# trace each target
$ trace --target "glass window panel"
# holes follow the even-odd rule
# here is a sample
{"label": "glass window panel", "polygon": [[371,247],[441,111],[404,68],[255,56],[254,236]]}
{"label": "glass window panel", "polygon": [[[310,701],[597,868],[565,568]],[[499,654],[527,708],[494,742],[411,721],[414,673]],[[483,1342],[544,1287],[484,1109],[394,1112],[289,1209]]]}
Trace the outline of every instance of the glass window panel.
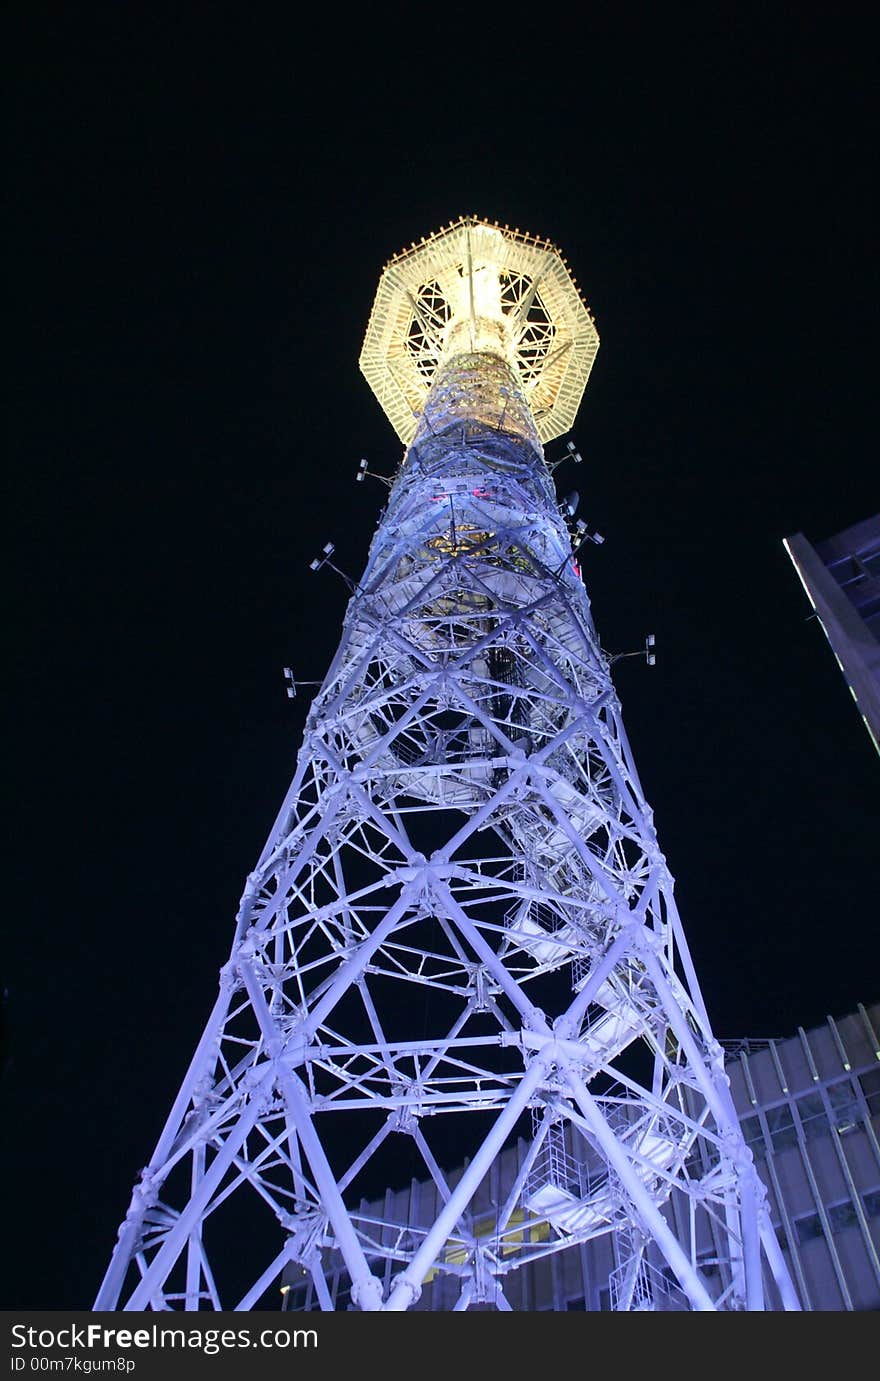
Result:
{"label": "glass window panel", "polygon": [[858,1125],[859,1109],[851,1079],[847,1078],[828,1086],[828,1094],[832,1109],[832,1116],[834,1124],[839,1132],[844,1133],[855,1129]]}
{"label": "glass window panel", "polygon": [[816,1116],[824,1116],[824,1106],[821,1096],[817,1093],[810,1093],[797,1099],[796,1107],[801,1120],[805,1121]]}
{"label": "glass window panel", "polygon": [[799,1098],[795,1104],[801,1123],[805,1139],[809,1141],[829,1134],[830,1128],[823,1101],[820,1095],[816,1093],[812,1093]]}
{"label": "glass window panel", "polygon": [[757,1116],[750,1116],[743,1119],[741,1124],[746,1142],[751,1145],[756,1141],[763,1139],[763,1135],[759,1117]]}
{"label": "glass window panel", "polygon": [[786,1103],[771,1109],[766,1113],[773,1149],[777,1152],[784,1150],[797,1144],[797,1132],[795,1127],[793,1113],[791,1107]]}
{"label": "glass window panel", "polygon": [[775,1152],[780,1152],[797,1145],[797,1134],[793,1127],[773,1134],[772,1139],[773,1148]]}
{"label": "glass window panel", "polygon": [[876,576],[880,576],[880,552],[866,555],[861,557],[862,563],[867,569],[869,573]]}
{"label": "glass window panel", "polygon": [[867,1192],[863,1197],[866,1213],[871,1217],[880,1216],[880,1190],[876,1190]]}
{"label": "glass window panel", "polygon": [[822,1225],[818,1212],[795,1220],[794,1225],[798,1241],[802,1245],[823,1235]]}
{"label": "glass window panel", "polygon": [[832,1231],[836,1232],[857,1225],[857,1216],[855,1208],[850,1200],[831,1206],[828,1211],[829,1220]]}
{"label": "glass window panel", "polygon": [[871,1115],[880,1115],[880,1069],[860,1075],[858,1081],[860,1085]]}
{"label": "glass window panel", "polygon": [[310,1286],[309,1282],[290,1286],[283,1292],[282,1309],[301,1311],[307,1307],[306,1303]]}
{"label": "glass window panel", "polygon": [[833,1108],[839,1108],[844,1107],[852,1103],[854,1099],[854,1092],[851,1080],[846,1078],[828,1086],[828,1095]]}
{"label": "glass window panel", "polygon": [[766,1156],[766,1146],[759,1116],[750,1116],[743,1119],[741,1123],[745,1140],[750,1147],[757,1160]]}

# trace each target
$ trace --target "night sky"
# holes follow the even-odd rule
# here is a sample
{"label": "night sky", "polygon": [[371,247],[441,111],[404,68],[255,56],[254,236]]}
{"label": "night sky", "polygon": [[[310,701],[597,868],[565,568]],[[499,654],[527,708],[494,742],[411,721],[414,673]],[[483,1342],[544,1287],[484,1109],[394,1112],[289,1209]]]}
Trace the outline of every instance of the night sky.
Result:
{"label": "night sky", "polygon": [[348,595],[341,578],[307,565],[327,539],[349,575],[358,578],[386,490],[354,479],[360,457],[391,474],[401,448],[356,364],[380,270],[393,253],[466,213],[549,237],[563,252],[596,318],[602,344],[573,433],[585,463],[558,471],[560,490],[580,489],[581,513],[607,540],[585,550],[584,573],[603,647],[621,653],[657,634],[657,666],[629,658],[614,676],[717,1036],[781,1036],[880,997],[877,927],[877,757],[781,543],[797,531],[815,542],[877,512],[875,175],[876,51],[856,7],[836,7],[833,28],[792,7],[708,6],[701,30],[590,21],[589,6],[535,14],[531,30],[495,10],[373,8],[352,28],[335,9],[311,31],[246,8],[234,25],[200,4],[157,20],[151,6],[8,6],[6,56],[13,105],[4,185],[11,295],[7,649],[13,672],[8,730],[10,875],[0,976],[7,989],[8,1044],[2,1081],[4,1226],[2,1308],[90,1307],[139,1167],[147,1162],[213,1001],[245,876],[256,861],[292,773],[308,703],[286,699],[281,667],[320,681],[334,652]]}

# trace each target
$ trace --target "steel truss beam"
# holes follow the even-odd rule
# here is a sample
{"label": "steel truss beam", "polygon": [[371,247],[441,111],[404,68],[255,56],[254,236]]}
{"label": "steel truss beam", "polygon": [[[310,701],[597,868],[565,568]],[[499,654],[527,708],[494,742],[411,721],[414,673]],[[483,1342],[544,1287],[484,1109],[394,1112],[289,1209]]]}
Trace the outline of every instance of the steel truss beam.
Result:
{"label": "steel truss beam", "polygon": [[[455,1281],[454,1309],[511,1306],[503,1281],[537,1258],[610,1233],[620,1244],[617,1308],[664,1307],[656,1282],[685,1309],[761,1309],[772,1295],[785,1309],[799,1307],[767,1215],[763,1189],[741,1134],[674,901],[671,880],[633,762],[609,669],[518,377],[499,355],[457,355],[439,371],[344,621],[339,651],[312,706],[292,785],[243,898],[217,1001],[151,1161],[139,1178],[95,1309],[259,1308],[294,1262],[313,1280],[320,1308],[332,1308],[329,1275],[344,1263],[355,1308],[396,1312],[414,1306],[428,1280]],[[396,1222],[363,1206],[401,1171],[401,1146],[408,1150],[407,1170],[432,1184],[438,1207],[430,1221]],[[504,1190],[491,1233],[475,1229],[474,1196],[515,1134],[528,1139],[526,1159]],[[700,1270],[701,1221],[727,1243],[723,1269],[710,1279]],[[454,1117],[464,1167],[452,1186],[444,1170],[438,1129]],[[246,1198],[264,1221],[243,1241],[236,1207]],[[510,297],[519,314],[528,311],[528,284]]]}

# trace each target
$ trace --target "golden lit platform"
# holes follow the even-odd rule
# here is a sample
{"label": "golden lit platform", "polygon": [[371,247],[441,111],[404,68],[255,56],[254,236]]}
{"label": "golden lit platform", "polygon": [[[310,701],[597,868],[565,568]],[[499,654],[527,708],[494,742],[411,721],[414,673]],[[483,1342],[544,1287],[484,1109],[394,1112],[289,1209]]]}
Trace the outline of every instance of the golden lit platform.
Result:
{"label": "golden lit platform", "polygon": [[517,374],[542,443],[565,433],[573,423],[600,342],[595,324],[559,251],[548,241],[471,216],[465,217],[392,258],[382,273],[360,357],[360,367],[404,445],[412,440],[438,366],[460,353],[486,352],[503,357]]}

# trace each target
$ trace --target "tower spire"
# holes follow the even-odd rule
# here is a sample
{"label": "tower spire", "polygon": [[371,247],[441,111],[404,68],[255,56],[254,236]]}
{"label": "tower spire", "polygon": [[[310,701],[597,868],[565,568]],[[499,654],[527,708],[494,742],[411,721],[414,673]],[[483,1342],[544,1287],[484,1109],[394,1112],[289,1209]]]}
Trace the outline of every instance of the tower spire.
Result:
{"label": "tower spire", "polygon": [[[599,344],[595,326],[557,251],[548,243],[468,216],[389,262],[381,279],[360,359],[363,371],[407,449],[345,618],[339,650],[312,705],[293,782],[245,892],[218,998],[153,1157],[138,1183],[95,1309],[263,1308],[293,1269],[310,1279],[320,1308],[340,1307],[327,1282],[344,1271],[355,1309],[406,1311],[430,1289],[433,1308],[508,1307],[515,1275],[549,1254],[605,1236],[615,1242],[614,1307],[720,1309],[798,1308],[734,1109],[656,837],[541,444],[570,428]],[[403,1167],[431,1190],[405,1218],[368,1201],[401,1181]],[[478,1190],[494,1176],[492,1223],[475,1219]],[[498,1166],[517,1135],[525,1153],[502,1182]],[[708,1245],[719,1266],[710,1276],[701,1268]],[[251,1207],[255,1229],[241,1236],[244,1207]]]}

